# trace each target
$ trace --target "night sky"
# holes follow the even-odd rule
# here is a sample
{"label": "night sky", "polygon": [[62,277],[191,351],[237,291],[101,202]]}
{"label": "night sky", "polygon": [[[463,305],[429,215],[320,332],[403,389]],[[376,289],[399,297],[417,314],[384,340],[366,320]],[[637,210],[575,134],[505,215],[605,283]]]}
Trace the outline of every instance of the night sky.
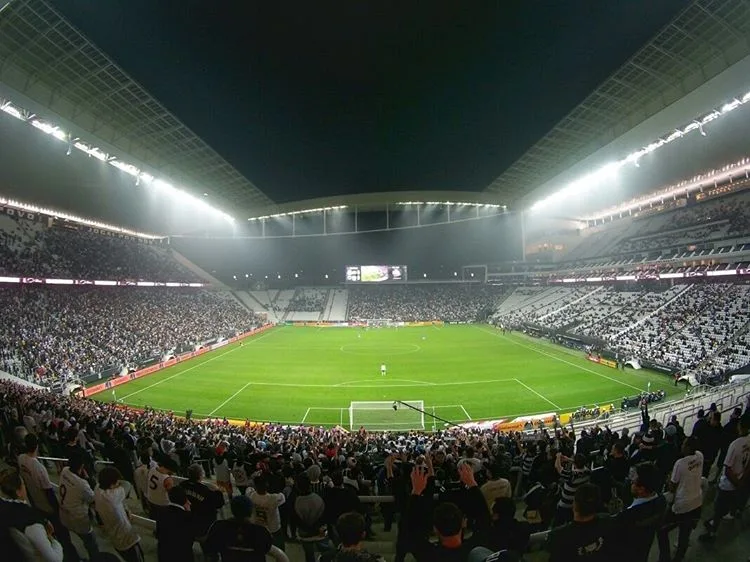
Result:
{"label": "night sky", "polygon": [[424,2],[256,2],[252,0],[52,0],[52,4],[161,102],[271,198],[279,202],[327,195],[407,189],[482,190],[633,54],[688,3],[684,0],[604,0]]}

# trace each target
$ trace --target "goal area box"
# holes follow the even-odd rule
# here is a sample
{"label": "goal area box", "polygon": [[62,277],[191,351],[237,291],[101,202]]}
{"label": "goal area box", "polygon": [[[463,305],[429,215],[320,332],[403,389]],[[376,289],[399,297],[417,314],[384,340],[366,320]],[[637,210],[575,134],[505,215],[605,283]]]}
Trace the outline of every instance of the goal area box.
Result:
{"label": "goal area box", "polygon": [[424,430],[424,402],[420,400],[410,400],[412,401],[386,402],[351,402],[349,409],[349,420],[350,430],[354,431],[362,427],[368,430],[379,431],[412,430]]}

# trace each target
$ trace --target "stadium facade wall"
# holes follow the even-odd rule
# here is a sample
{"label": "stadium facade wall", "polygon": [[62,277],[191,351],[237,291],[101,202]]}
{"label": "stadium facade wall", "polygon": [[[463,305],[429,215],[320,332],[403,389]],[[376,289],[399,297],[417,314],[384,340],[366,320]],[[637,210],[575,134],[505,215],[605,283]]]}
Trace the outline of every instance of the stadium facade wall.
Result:
{"label": "stadium facade wall", "polygon": [[113,378],[104,383],[92,386],[83,390],[84,396],[89,397],[139,378],[152,374],[186,360],[194,358],[234,342],[242,340],[248,337],[256,335],[269,329],[275,325],[267,323],[266,325],[200,349],[184,353],[166,361],[161,362],[128,374]]}

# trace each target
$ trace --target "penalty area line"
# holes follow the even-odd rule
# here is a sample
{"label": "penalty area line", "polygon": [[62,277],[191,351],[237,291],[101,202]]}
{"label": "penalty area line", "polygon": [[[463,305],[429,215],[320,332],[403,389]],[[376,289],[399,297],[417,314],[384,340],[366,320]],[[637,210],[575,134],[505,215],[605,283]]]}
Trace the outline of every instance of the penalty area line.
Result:
{"label": "penalty area line", "polygon": [[527,385],[521,381],[517,379],[515,379],[517,383],[521,385],[531,392],[544,400],[556,408],[556,410],[563,410],[560,406],[550,400],[543,395]]}
{"label": "penalty area line", "polygon": [[305,421],[309,414],[311,410],[312,409],[308,407],[300,423],[301,425],[305,423]]}
{"label": "penalty area line", "polygon": [[253,383],[252,382],[248,382],[241,388],[218,406],[208,414],[209,418],[211,416],[232,400]]}
{"label": "penalty area line", "polygon": [[471,417],[464,406],[462,405],[460,405],[460,407],[464,413],[464,414],[469,421],[473,421]]}

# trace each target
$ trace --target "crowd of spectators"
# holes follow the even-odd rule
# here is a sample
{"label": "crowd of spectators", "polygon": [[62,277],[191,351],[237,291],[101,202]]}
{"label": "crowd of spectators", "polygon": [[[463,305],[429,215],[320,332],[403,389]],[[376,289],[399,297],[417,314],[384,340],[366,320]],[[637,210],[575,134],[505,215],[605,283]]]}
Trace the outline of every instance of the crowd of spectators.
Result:
{"label": "crowd of spectators", "polygon": [[85,376],[113,366],[130,367],[146,359],[159,358],[180,348],[184,350],[220,337],[228,337],[260,325],[262,320],[234,300],[221,294],[195,289],[115,287],[50,287],[35,285],[11,285],[0,288],[0,308],[3,312],[3,321],[0,325],[0,370],[39,382]]}
{"label": "crowd of spectators", "polygon": [[622,291],[612,287],[600,287],[594,290],[558,286],[532,290],[524,287],[516,290],[493,317],[495,323],[509,327],[534,326],[598,340],[604,346],[626,360],[635,358],[652,362],[686,374],[695,375],[699,381],[717,383],[725,381],[728,373],[750,363],[750,341],[744,333],[748,326],[750,285],[735,283],[698,283],[677,284],[660,288],[642,286],[631,291]]}
{"label": "crowd of spectators", "polygon": [[501,286],[453,284],[415,284],[411,285],[380,285],[351,287],[349,291],[349,319],[385,319],[404,322],[434,320],[449,322],[472,322],[482,319],[494,310],[497,300],[507,289]]}
{"label": "crowd of spectators", "polygon": [[[700,513],[708,480],[717,484],[718,496],[700,541],[715,541],[724,516],[741,513],[749,492],[741,483],[748,473],[750,413],[736,408],[725,422],[715,405],[701,412],[689,436],[674,417],[664,427],[642,409],[642,424],[635,433],[596,427],[578,432],[562,428],[521,433],[474,428],[453,428],[430,434],[415,432],[347,432],[334,429],[254,425],[236,426],[220,420],[189,421],[159,411],[140,412],[109,404],[32,390],[9,382],[0,382],[0,420],[4,454],[10,467],[21,465],[25,491],[13,469],[0,471],[0,537],[6,541],[8,528],[20,529],[24,544],[33,550],[39,541],[56,553],[49,560],[62,560],[62,552],[71,552],[70,533],[87,534],[70,519],[70,503],[55,494],[45,466],[35,458],[41,453],[69,459],[70,480],[88,491],[77,500],[86,508],[93,502],[107,536],[125,561],[138,560],[140,536],[127,520],[123,480],[140,495],[143,512],[156,520],[159,560],[192,560],[192,542],[197,541],[208,555],[227,553],[227,547],[244,547],[265,553],[299,540],[308,562],[315,560],[317,550],[328,561],[381,560],[375,555],[363,558],[353,555],[367,551],[360,540],[371,535],[372,506],[359,500],[362,495],[394,495],[395,502],[380,505],[386,531],[397,521],[396,560],[401,561],[410,551],[418,562],[516,560],[533,544],[544,544],[553,562],[575,560],[585,551],[588,560],[646,562],[656,537],[662,560],[683,560]],[[10,499],[30,502],[37,511],[18,520],[7,517]],[[53,524],[56,538],[35,535],[28,529],[46,520]],[[672,556],[668,529],[679,528],[678,550]],[[93,459],[104,458],[114,463],[94,476]],[[229,499],[233,517],[223,520],[219,508]],[[438,543],[427,540],[434,527]],[[514,489],[525,498],[517,506]],[[85,543],[90,554],[97,544]]]}
{"label": "crowd of spectators", "polygon": [[167,248],[131,238],[124,238],[96,233],[84,227],[48,226],[44,223],[12,218],[6,215],[0,215],[0,275],[11,275],[28,277],[103,280],[142,280],[164,282],[201,282],[198,277],[171,257]]}
{"label": "crowd of spectators", "polygon": [[316,289],[298,289],[293,297],[289,302],[287,306],[287,311],[310,312],[319,312],[323,310],[328,300],[328,291]]}

